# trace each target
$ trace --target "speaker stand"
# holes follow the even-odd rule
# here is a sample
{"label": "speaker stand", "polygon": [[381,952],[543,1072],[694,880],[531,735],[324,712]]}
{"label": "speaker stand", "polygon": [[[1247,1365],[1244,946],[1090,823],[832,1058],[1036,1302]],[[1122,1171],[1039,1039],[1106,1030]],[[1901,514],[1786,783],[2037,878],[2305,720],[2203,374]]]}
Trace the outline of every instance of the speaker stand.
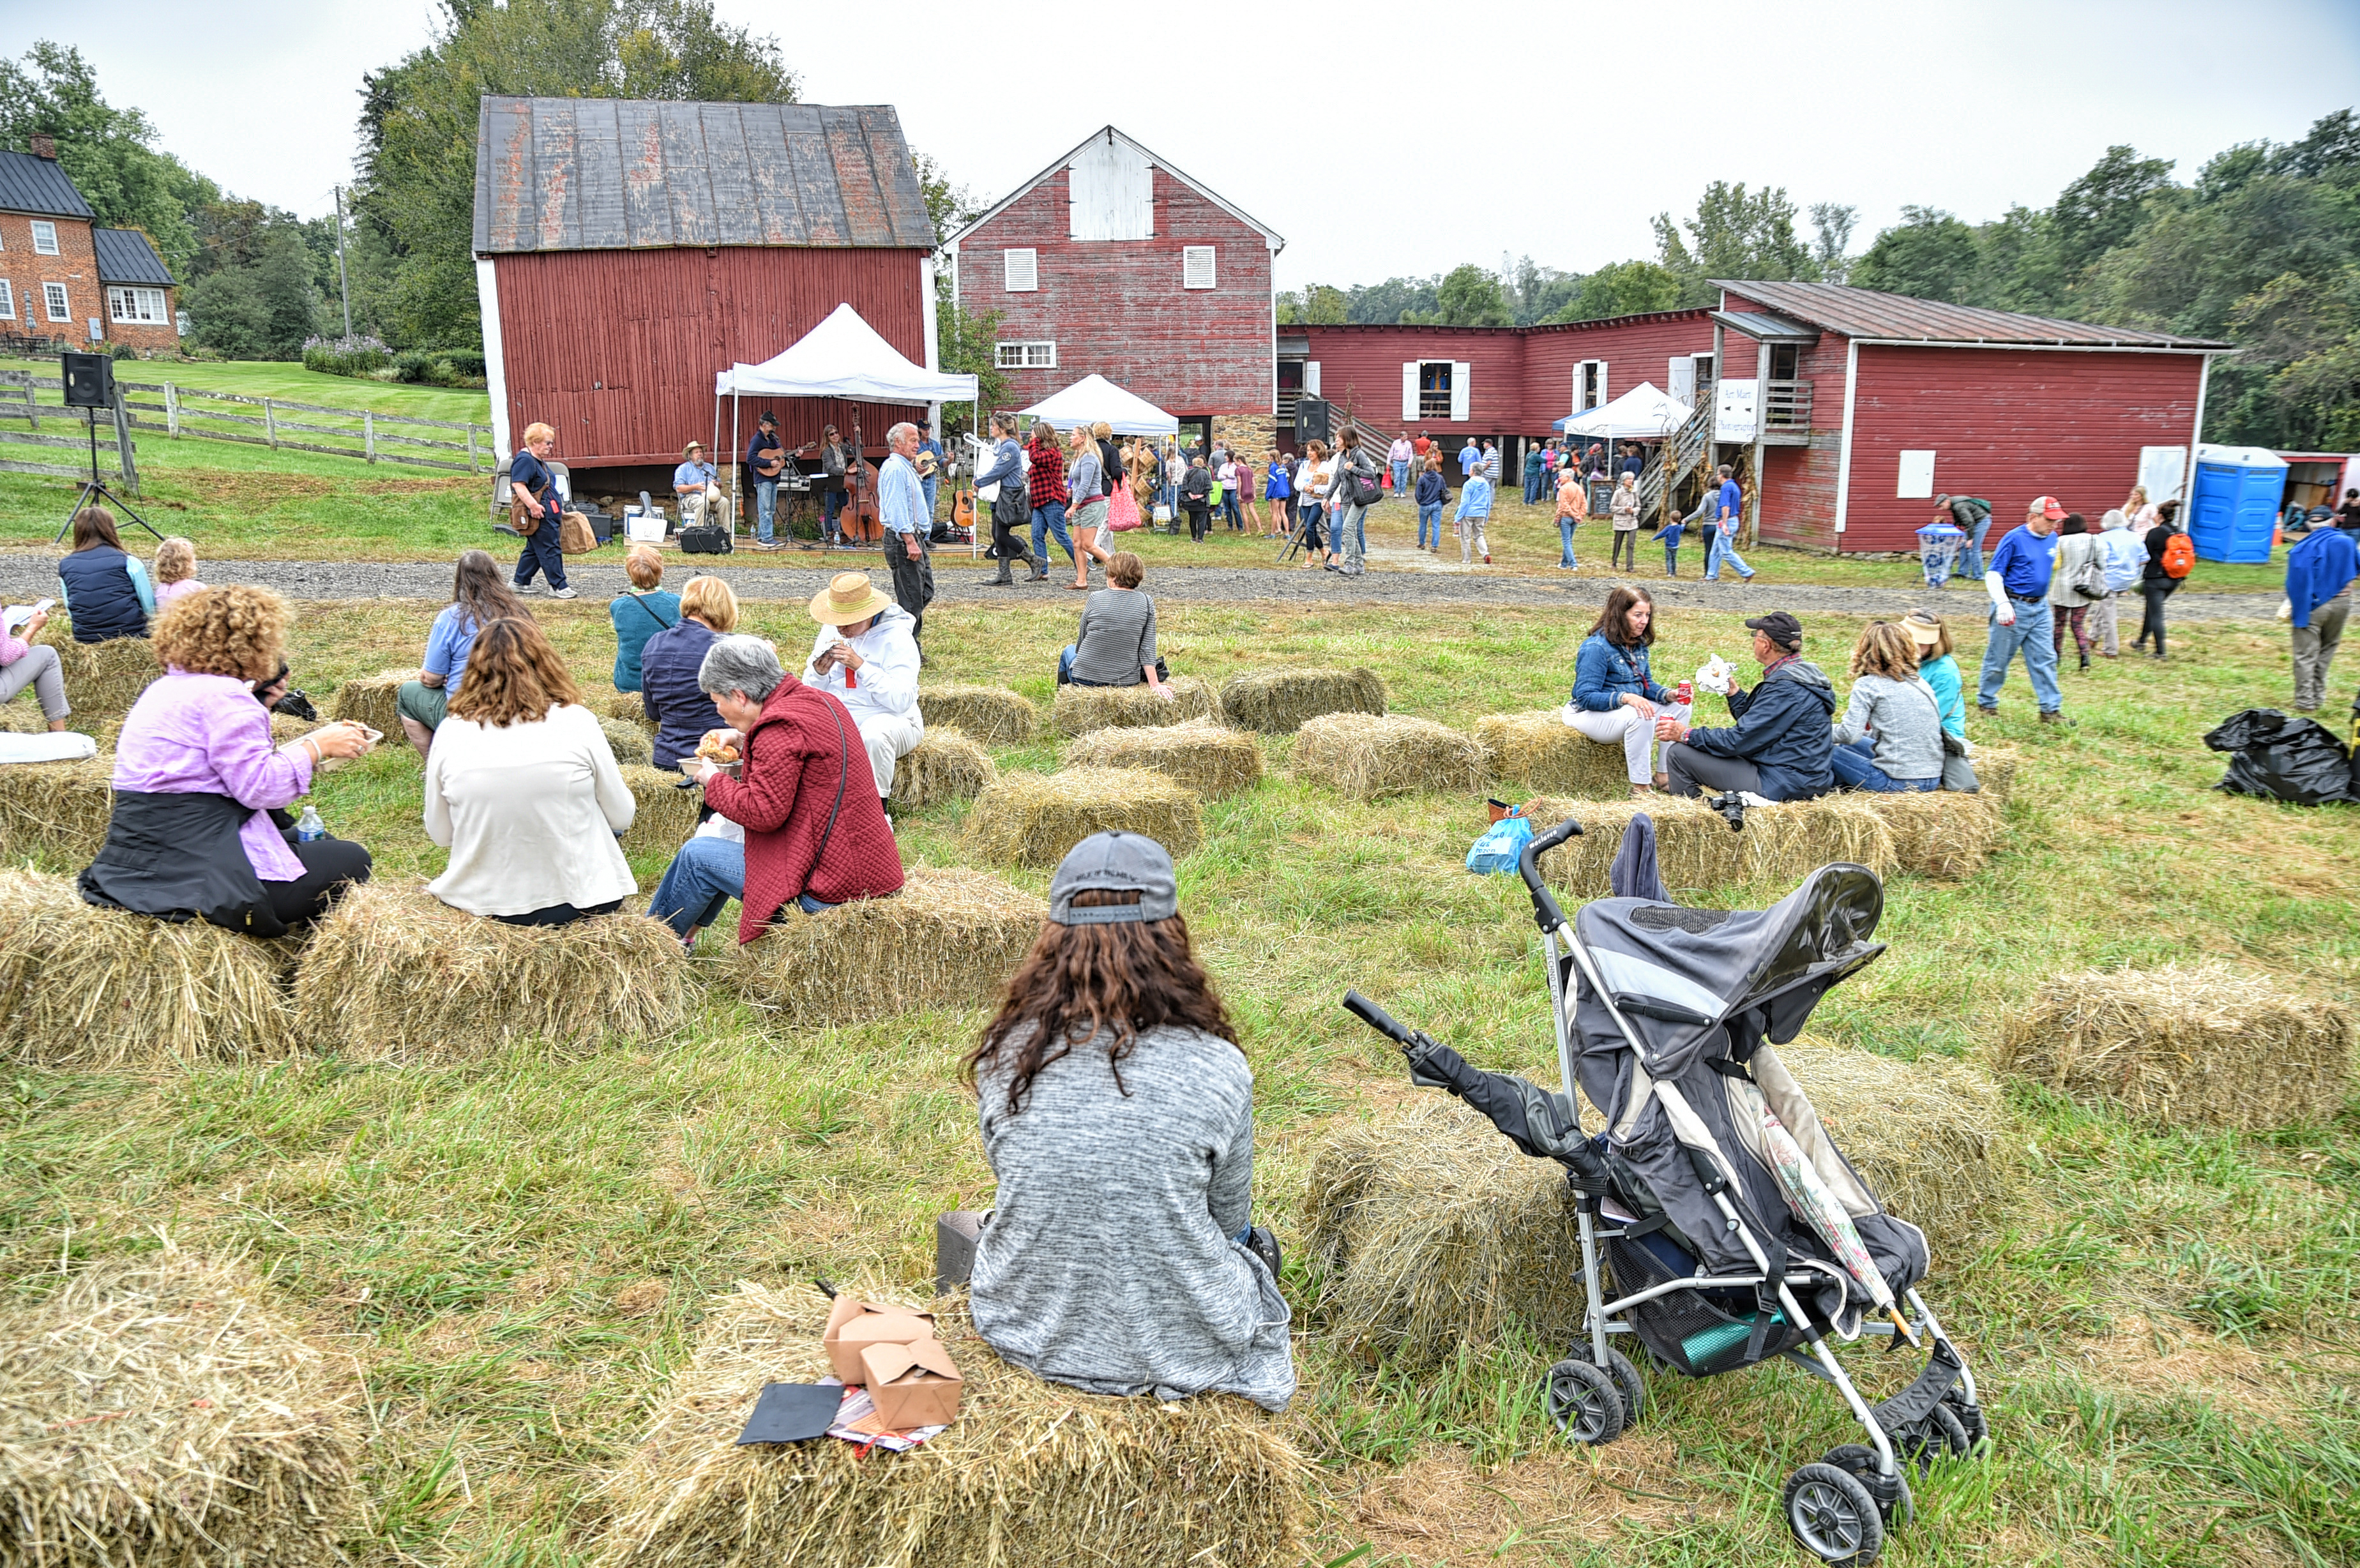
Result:
{"label": "speaker stand", "polygon": [[133,507],[106,485],[102,477],[95,445],[95,409],[85,409],[89,429],[91,473],[52,542],[61,542],[71,527],[74,517],[95,500],[107,501],[161,542],[164,537]]}

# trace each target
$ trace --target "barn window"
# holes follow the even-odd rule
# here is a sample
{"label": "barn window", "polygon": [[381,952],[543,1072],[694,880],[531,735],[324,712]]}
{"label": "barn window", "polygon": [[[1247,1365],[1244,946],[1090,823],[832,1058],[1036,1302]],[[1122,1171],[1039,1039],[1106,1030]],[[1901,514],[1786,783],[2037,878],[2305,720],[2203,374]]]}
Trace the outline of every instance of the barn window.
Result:
{"label": "barn window", "polygon": [[115,287],[108,290],[111,320],[119,324],[161,324],[168,320],[165,292],[159,289]]}
{"label": "barn window", "polygon": [[0,279],[0,320],[14,320],[16,315],[13,296],[13,287],[7,279]]}
{"label": "barn window", "polygon": [[1033,248],[1004,249],[1003,254],[1005,291],[1013,292],[1038,291],[1037,265],[1037,250]]}
{"label": "barn window", "polygon": [[31,225],[34,252],[38,255],[56,256],[60,254],[56,224],[52,222],[34,221]]}
{"label": "barn window", "polygon": [[1799,345],[1793,343],[1778,343],[1771,345],[1769,360],[1771,380],[1795,380],[1798,373]]}
{"label": "barn window", "polygon": [[1576,412],[1601,407],[1605,403],[1608,380],[1606,360],[1583,360],[1575,369],[1575,401]]}
{"label": "barn window", "polygon": [[1056,368],[1056,343],[1053,341],[1002,342],[996,345],[995,364],[997,368]]}
{"label": "barn window", "polygon": [[1448,420],[1452,416],[1453,390],[1453,367],[1451,362],[1421,362],[1418,367],[1418,405],[1415,418],[1423,419]]}
{"label": "barn window", "polygon": [[61,283],[51,282],[43,284],[45,304],[48,320],[52,322],[65,322],[72,320],[66,287]]}
{"label": "barn window", "polygon": [[1184,246],[1183,289],[1211,289],[1216,288],[1216,246]]}

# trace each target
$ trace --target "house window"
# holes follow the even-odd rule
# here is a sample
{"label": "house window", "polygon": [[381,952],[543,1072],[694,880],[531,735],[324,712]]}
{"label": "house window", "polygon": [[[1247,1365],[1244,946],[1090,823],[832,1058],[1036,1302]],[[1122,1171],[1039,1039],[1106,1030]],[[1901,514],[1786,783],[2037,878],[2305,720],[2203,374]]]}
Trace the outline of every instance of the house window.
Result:
{"label": "house window", "polygon": [[1419,366],[1417,417],[1422,419],[1450,419],[1452,412],[1453,376],[1451,362],[1422,362]]}
{"label": "house window", "polygon": [[14,320],[16,316],[12,285],[7,279],[0,279],[0,320]]}
{"label": "house window", "polygon": [[995,364],[998,368],[1056,368],[1056,343],[1053,341],[1030,341],[1000,343],[996,345]]}
{"label": "house window", "polygon": [[34,252],[38,255],[56,256],[60,254],[56,224],[51,221],[32,221],[31,227]]}
{"label": "house window", "polygon": [[1004,289],[1011,292],[1038,291],[1037,265],[1037,250],[1032,248],[1003,250]]}
{"label": "house window", "polygon": [[72,320],[66,287],[63,283],[50,282],[42,285],[48,321],[53,322],[67,322]]}
{"label": "house window", "polygon": [[1208,245],[1200,246],[1191,245],[1183,248],[1183,289],[1213,289],[1216,286],[1216,247]]}
{"label": "house window", "polygon": [[117,324],[163,324],[169,321],[165,290],[151,288],[113,287],[108,291],[111,320]]}

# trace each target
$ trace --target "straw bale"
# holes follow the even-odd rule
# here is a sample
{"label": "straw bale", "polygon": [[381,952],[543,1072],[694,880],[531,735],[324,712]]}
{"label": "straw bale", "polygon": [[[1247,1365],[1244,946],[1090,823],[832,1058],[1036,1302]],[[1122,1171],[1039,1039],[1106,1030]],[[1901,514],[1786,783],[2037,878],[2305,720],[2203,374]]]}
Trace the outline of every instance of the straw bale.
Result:
{"label": "straw bale", "polygon": [[1893,838],[1896,868],[1939,880],[1957,881],[1982,868],[1996,847],[2003,827],[1999,808],[1983,792],[1963,793],[1939,791],[1864,792],[1858,798],[1872,806],[1884,820]]}
{"label": "straw bale", "polygon": [[1045,901],[977,869],[918,867],[909,870],[902,891],[893,898],[850,902],[814,917],[790,909],[758,942],[734,950],[732,981],[748,1001],[791,1025],[851,1024],[923,1008],[989,1007],[1033,942],[1048,913]]}
{"label": "straw bale", "polygon": [[734,1445],[764,1383],[814,1380],[827,1370],[819,1345],[828,1303],[815,1290],[744,1284],[711,1302],[693,1365],[676,1378],[641,1444],[604,1487],[615,1517],[595,1560],[600,1568],[713,1568],[763,1562],[905,1568],[1038,1568],[1083,1561],[1140,1568],[1292,1568],[1301,1561],[1311,1473],[1274,1417],[1233,1396],[1211,1395],[1175,1401],[1094,1397],[1042,1380],[1002,1363],[976,1334],[959,1296],[934,1303],[938,1333],[964,1378],[960,1413],[944,1432],[908,1454],[868,1454],[831,1438],[794,1445]]}
{"label": "straw bale", "polygon": [[939,724],[956,728],[988,746],[1020,746],[1030,742],[1037,732],[1040,714],[1032,702],[1011,690],[989,685],[949,683],[922,688],[918,695],[922,717],[929,730]]}
{"label": "straw bale", "polygon": [[39,706],[32,688],[28,687],[22,690],[16,698],[0,702],[0,732],[17,734],[36,734],[47,732],[48,719]]}
{"label": "straw bale", "polygon": [[919,746],[897,761],[890,797],[897,811],[923,811],[945,801],[967,801],[998,780],[999,773],[992,757],[984,746],[954,725],[928,726]]}
{"label": "straw bale", "polygon": [[1178,676],[1163,684],[1173,694],[1168,700],[1145,684],[1129,687],[1088,687],[1070,684],[1058,687],[1051,720],[1056,734],[1070,738],[1108,727],[1149,727],[1176,724],[1205,716],[1219,722],[1223,716],[1218,693],[1204,679]]}
{"label": "straw bale", "polygon": [[672,854],[697,830],[703,792],[693,785],[683,789],[683,776],[673,770],[628,763],[619,768],[623,779],[634,796],[637,810],[632,824],[619,840],[626,855]]}
{"label": "straw bale", "polygon": [[622,721],[652,732],[655,724],[647,717],[642,692],[606,691],[591,695],[588,700],[594,710],[602,717]]}
{"label": "straw bale", "polygon": [[1538,713],[1487,715],[1476,719],[1473,734],[1484,749],[1487,769],[1492,779],[1526,788],[1561,792],[1578,799],[1612,800],[1630,797],[1630,785],[1623,749],[1620,743],[1600,743],[1563,722],[1559,709]]}
{"label": "straw bale", "polygon": [[1377,716],[1356,713],[1328,714],[1306,721],[1296,732],[1292,758],[1293,775],[1352,799],[1367,800],[1426,790],[1472,794],[1481,789],[1485,773],[1484,749],[1472,737],[1428,720],[1404,716]]}
{"label": "straw bale", "polygon": [[1266,670],[1233,676],[1221,686],[1221,708],[1230,723],[1241,728],[1273,734],[1292,733],[1309,718],[1335,713],[1361,713],[1381,716],[1386,713],[1388,694],[1382,679],[1371,669],[1357,667],[1348,670],[1329,669]]}
{"label": "straw bale", "polygon": [[1999,1071],[2037,1081],[2082,1101],[2114,1105],[2132,1116],[2162,1124],[2254,1131],[2331,1121],[2351,1093],[2355,1027],[2350,1006],[2306,994],[2279,976],[2214,963],[2147,970],[2092,971],[2065,975],[2046,984],[2027,1005],[2005,1017],[1994,1060]]}
{"label": "straw bale", "polygon": [[1261,748],[1252,736],[1205,718],[1182,724],[1145,728],[1114,728],[1094,731],[1067,744],[1064,760],[1068,767],[1138,768],[1159,773],[1195,790],[1202,800],[1218,800],[1253,787],[1263,772]]}
{"label": "straw bale", "polygon": [[1847,793],[1747,810],[1743,832],[1735,833],[1702,801],[1665,795],[1596,801],[1538,797],[1524,803],[1537,833],[1570,816],[1581,822],[1584,833],[1542,856],[1542,875],[1561,896],[1588,900],[1611,895],[1610,871],[1629,820],[1639,811],[1648,812],[1656,829],[1659,876],[1674,897],[1693,896],[1742,884],[1764,884],[1781,896],[1821,866],[1840,861],[1861,865],[1885,877],[1897,866],[1893,831],[1869,796]]}
{"label": "straw bale", "polygon": [[271,744],[275,746],[283,746],[320,727],[319,722],[305,720],[292,714],[273,712],[270,717]]}
{"label": "straw bale", "polygon": [[2021,762],[2021,752],[2016,746],[1973,743],[1971,762],[1978,776],[1979,792],[1991,805],[1995,811],[2004,812],[2011,798]]}
{"label": "straw bale", "polygon": [[652,744],[645,728],[625,720],[601,716],[598,722],[618,766],[649,766],[652,760]]}
{"label": "straw bale", "polygon": [[358,1387],[347,1357],[324,1358],[273,1311],[264,1289],[246,1268],[169,1252],[82,1269],[40,1296],[19,1296],[0,1309],[0,1563],[59,1568],[214,1568],[224,1563],[324,1568],[344,1563],[338,1540],[364,1519],[354,1471],[359,1436],[351,1412]]}
{"label": "straw bale", "polygon": [[1142,768],[1075,768],[1054,774],[1019,773],[1006,775],[978,795],[967,819],[966,836],[973,853],[994,863],[1054,867],[1076,844],[1098,832],[1120,830],[1153,837],[1176,858],[1194,851],[1204,838],[1196,793],[1163,775]]}
{"label": "straw bale", "polygon": [[1573,1277],[1579,1260],[1576,1201],[1558,1165],[1521,1154],[1483,1116],[1437,1093],[1414,1098],[1371,1121],[1349,1124],[1329,1134],[1314,1158],[1304,1203],[1305,1247],[1324,1279],[1317,1311],[1336,1338],[1414,1369],[1432,1368],[1465,1347],[1495,1345],[1513,1320],[1548,1343],[1565,1342],[1580,1328],[1581,1299]]}
{"label": "straw bale", "polygon": [[27,1066],[115,1068],[240,1057],[276,1058],[292,1054],[297,1040],[284,978],[300,948],[295,941],[263,942],[196,920],[176,923],[85,903],[71,877],[24,871],[0,871],[0,1015],[12,1020],[0,1056]]}
{"label": "straw bale", "polygon": [[87,721],[126,714],[148,684],[162,674],[151,639],[145,637],[121,637],[96,644],[82,644],[60,633],[51,644],[59,649],[61,674],[70,707],[77,716]]}
{"label": "straw bale", "polygon": [[402,734],[397,705],[399,686],[419,678],[421,670],[412,668],[380,671],[377,675],[346,681],[334,691],[331,713],[332,719],[356,721],[388,735]]}
{"label": "straw bale", "polygon": [[358,1060],[463,1059],[489,1053],[513,1039],[534,1036],[569,1044],[608,1037],[636,1042],[669,1033],[687,1016],[690,991],[679,941],[667,926],[640,914],[620,913],[556,927],[519,927],[452,909],[420,887],[379,880],[354,888],[318,926],[298,970],[293,998],[303,1038]]}
{"label": "straw bale", "polygon": [[111,822],[113,755],[104,749],[97,757],[60,762],[0,765],[0,855],[14,860],[38,855],[86,863],[103,846]]}

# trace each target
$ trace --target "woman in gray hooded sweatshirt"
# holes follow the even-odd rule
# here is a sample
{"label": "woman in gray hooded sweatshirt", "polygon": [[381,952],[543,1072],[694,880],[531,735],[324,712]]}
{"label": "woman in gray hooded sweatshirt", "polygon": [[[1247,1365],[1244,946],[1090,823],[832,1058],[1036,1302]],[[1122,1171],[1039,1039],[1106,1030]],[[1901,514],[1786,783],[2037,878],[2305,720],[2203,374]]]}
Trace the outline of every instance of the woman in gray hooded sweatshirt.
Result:
{"label": "woman in gray hooded sweatshirt", "polygon": [[1917,645],[1902,626],[1876,621],[1864,629],[1856,644],[1850,668],[1855,678],[1844,715],[1833,723],[1832,768],[1840,787],[1885,792],[1938,789],[1942,764],[1940,706],[1933,691],[1917,672]]}

